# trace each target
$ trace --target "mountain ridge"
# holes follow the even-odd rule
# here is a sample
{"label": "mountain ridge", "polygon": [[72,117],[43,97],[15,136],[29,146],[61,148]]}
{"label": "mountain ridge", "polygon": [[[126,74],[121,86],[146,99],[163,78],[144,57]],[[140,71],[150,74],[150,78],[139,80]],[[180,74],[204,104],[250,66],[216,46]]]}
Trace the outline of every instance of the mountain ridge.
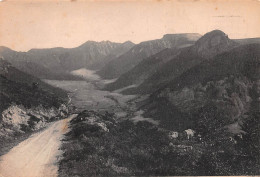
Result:
{"label": "mountain ridge", "polygon": [[157,39],[149,41],[145,41],[140,43],[136,45],[132,48],[126,53],[108,63],[107,65],[97,72],[100,76],[106,79],[111,79],[115,78],[128,71],[135,67],[136,65],[144,59],[161,51],[164,49],[169,48],[178,48],[178,46],[185,44],[194,44],[196,39],[198,38],[198,34],[193,35],[197,37],[195,37],[191,39],[187,38],[187,34],[168,34],[161,38],[162,39]]}
{"label": "mountain ridge", "polygon": [[[129,94],[144,93],[144,94],[151,93],[161,86],[178,76],[184,72],[188,69],[196,65],[205,60],[208,60],[220,53],[222,53],[231,49],[238,46],[238,44],[229,39],[225,33],[219,30],[214,30],[204,35],[200,38],[191,46],[185,47],[178,50],[173,53],[167,54],[167,50],[164,55],[162,50],[162,57],[159,56],[158,60],[163,61],[167,58],[167,62],[163,64],[160,68],[155,68],[152,72],[148,74],[140,85],[125,90],[121,93]],[[135,68],[127,73],[123,74],[118,80],[113,83],[107,85],[105,89],[112,90],[119,89],[126,85],[127,81],[125,81],[126,77],[125,75],[131,75],[136,72]],[[136,67],[137,68],[147,67],[149,62],[147,60],[146,64],[143,62],[139,63]],[[137,72],[136,77],[132,80],[132,84],[137,84],[133,80],[140,80]],[[138,66],[143,64],[145,66]],[[142,73],[146,71],[144,71],[138,72]]]}
{"label": "mountain ridge", "polygon": [[[206,109],[208,103],[218,107],[218,109],[224,110],[233,118],[227,121],[233,123],[239,120],[244,120],[245,114],[247,112],[258,112],[260,108],[259,105],[259,86],[260,72],[259,68],[260,50],[260,44],[250,44],[246,45],[243,45],[215,56],[215,59],[211,60],[205,60],[201,63],[189,69],[151,94],[149,98],[141,108],[146,110],[145,115],[148,117],[152,117],[158,119],[165,119],[168,128],[172,127],[170,122],[183,121],[178,118],[187,118],[182,123],[184,129],[190,127],[190,125],[184,122],[188,121],[194,122],[194,114],[201,109]],[[174,116],[175,112],[170,112],[171,108],[176,109],[179,114],[179,117]],[[163,107],[155,106],[164,103]],[[255,98],[254,95],[258,95]],[[176,128],[173,124],[172,126]]]}
{"label": "mountain ridge", "polygon": [[[45,49],[32,49],[27,52],[17,52],[5,47],[0,47],[0,56],[2,56],[11,63],[17,68],[23,71],[40,78],[49,79],[68,79],[77,80],[82,79],[77,77],[70,74],[70,71],[81,68],[85,67],[89,67],[95,63],[100,62],[108,56],[112,51],[113,55],[114,55],[123,53],[133,46],[134,44],[127,40],[126,43],[115,43],[108,41],[97,42],[93,41],[87,41],[87,42],[75,48],[64,48],[60,47]],[[29,63],[34,66],[39,69],[32,70],[27,67],[25,63]]]}

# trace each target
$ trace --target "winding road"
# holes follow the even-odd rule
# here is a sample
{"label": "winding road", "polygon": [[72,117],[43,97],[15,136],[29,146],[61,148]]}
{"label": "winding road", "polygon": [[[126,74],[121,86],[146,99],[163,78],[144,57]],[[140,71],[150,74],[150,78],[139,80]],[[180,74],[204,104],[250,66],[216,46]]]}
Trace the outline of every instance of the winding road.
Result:
{"label": "winding road", "polygon": [[63,136],[68,130],[68,125],[70,120],[77,116],[74,114],[66,119],[60,120],[49,125],[44,131],[34,134],[29,138],[13,148],[6,154],[0,157],[0,177],[56,177],[58,174],[58,165],[57,163],[60,157],[62,152],[59,148],[61,145],[61,140]]}

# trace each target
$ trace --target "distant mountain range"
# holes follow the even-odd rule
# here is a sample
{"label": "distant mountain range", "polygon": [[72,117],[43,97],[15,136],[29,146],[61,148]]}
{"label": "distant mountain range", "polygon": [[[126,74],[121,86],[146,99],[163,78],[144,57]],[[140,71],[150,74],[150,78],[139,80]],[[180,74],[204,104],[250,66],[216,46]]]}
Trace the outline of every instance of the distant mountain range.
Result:
{"label": "distant mountain range", "polygon": [[245,38],[243,39],[233,39],[234,41],[240,44],[247,44],[260,43],[260,38]]}
{"label": "distant mountain range", "polygon": [[[205,125],[209,127],[218,127],[217,131],[224,128],[223,132],[238,134],[242,132],[243,123],[248,116],[254,117],[255,112],[260,112],[260,97],[259,83],[260,77],[260,45],[259,40],[255,39],[231,40],[223,31],[215,30],[206,34],[196,41],[194,45],[182,48],[176,48],[166,49],[141,61],[134,68],[123,74],[114,82],[107,85],[105,89],[112,91],[120,89],[125,94],[150,94],[149,98],[139,102],[140,108],[145,111],[143,117],[151,117],[160,121],[162,126],[169,129],[182,131],[188,128],[197,129],[202,125],[197,123],[201,122],[203,117],[210,115]],[[229,127],[235,124],[238,125],[235,130]],[[222,124],[218,125],[217,119],[221,120]]]}
{"label": "distant mountain range", "polygon": [[[160,39],[142,42],[136,45],[129,41],[122,43],[116,43],[108,41],[97,42],[89,41],[75,48],[60,48],[62,47],[46,49],[32,49],[27,52],[17,52],[6,47],[0,47],[0,55],[18,69],[39,78],[50,79],[57,79],[76,80],[83,79],[76,76],[71,75],[71,71],[83,68],[98,70],[98,74],[105,79],[111,79],[116,78],[124,74],[115,85],[108,86],[107,89],[112,90],[134,84],[140,84],[154,73],[152,70],[153,66],[149,66],[148,73],[147,75],[144,70],[139,78],[134,79],[132,75],[134,72],[138,78],[139,73],[133,70],[138,70],[135,66],[142,68],[141,66],[136,66],[139,64],[146,68],[145,63],[153,62],[151,58],[158,53],[166,49],[168,50],[169,54],[165,53],[158,54],[156,61],[159,62],[165,62],[174,56],[176,52],[179,53],[182,49],[191,47],[200,38],[200,43],[195,44],[198,48],[193,47],[193,52],[197,51],[200,56],[209,57],[203,55],[212,55],[221,52],[220,49],[213,45],[218,42],[220,47],[222,45],[218,40],[222,41],[224,45],[232,45],[225,42],[229,42],[243,44],[258,43],[260,42],[260,38],[237,39],[230,41],[224,41],[225,36],[222,33],[222,38],[216,38],[208,43],[206,42],[209,37],[205,35],[203,40],[200,34],[194,33],[184,33],[182,34],[166,34]],[[131,72],[132,79],[123,84],[120,83],[123,78],[127,78],[127,71]],[[210,53],[203,47],[214,46]],[[210,35],[217,35],[216,33],[212,34]],[[162,55],[163,59],[159,56]]]}
{"label": "distant mountain range", "polygon": [[51,79],[70,79],[74,80],[79,78],[70,74],[70,71],[75,70],[81,68],[94,68],[96,69],[103,66],[107,62],[112,59],[122,54],[131,48],[134,44],[128,41],[122,44],[118,43],[114,43],[109,41],[97,42],[89,41],[76,48],[69,49],[63,48],[39,49],[32,49],[27,52],[17,52],[5,47],[0,47],[0,56],[2,56],[14,66],[20,70],[40,78]]}
{"label": "distant mountain range", "polygon": [[124,91],[123,93],[129,93],[127,94],[138,93],[151,93],[157,89],[163,84],[165,84],[181,74],[192,67],[202,62],[202,61],[210,59],[216,55],[223,52],[231,49],[239,45],[235,42],[229,39],[226,34],[219,30],[215,30],[206,34],[203,36],[191,46],[183,48],[174,48],[163,51],[149,58],[144,60],[140,63],[132,70],[124,74],[115,82],[107,85],[107,90],[114,90],[133,84],[137,84],[138,86]]}
{"label": "distant mountain range", "polygon": [[[160,121],[162,126],[169,129],[180,131],[189,128],[197,129],[202,126],[197,122],[201,122],[204,114],[211,114],[207,121],[206,125],[210,127],[217,127],[225,132],[236,134],[243,132],[242,128],[247,116],[251,116],[260,111],[260,104],[259,100],[260,92],[259,88],[260,64],[260,38],[232,40],[223,32],[218,30],[214,30],[206,34],[197,40],[193,45],[182,47],[167,48],[153,55],[144,59],[128,71],[124,73],[114,82],[106,85],[105,89],[111,91],[120,89],[123,94],[136,94],[140,95],[149,94],[149,98],[139,101],[140,109],[145,110],[144,117],[151,117]],[[216,118],[222,121],[221,126],[217,125]],[[235,124],[237,125],[236,129],[229,128]]]}
{"label": "distant mountain range", "polygon": [[189,46],[194,44],[196,40],[198,40],[201,36],[200,34],[194,33],[188,33],[186,34],[169,34],[165,35],[160,39],[143,42],[132,47],[129,51],[108,63],[104,68],[97,72],[100,76],[106,79],[111,79],[119,77],[123,73],[127,72],[133,68],[140,62],[144,59],[161,51],[167,48],[181,48]]}

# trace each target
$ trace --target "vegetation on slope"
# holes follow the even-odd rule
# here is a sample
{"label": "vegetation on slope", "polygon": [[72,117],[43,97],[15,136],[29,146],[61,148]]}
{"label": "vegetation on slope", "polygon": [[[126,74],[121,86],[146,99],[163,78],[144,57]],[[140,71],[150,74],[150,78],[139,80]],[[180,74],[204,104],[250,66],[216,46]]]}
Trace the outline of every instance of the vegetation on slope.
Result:
{"label": "vegetation on slope", "polygon": [[138,175],[154,175],[193,174],[193,168],[187,168],[193,161],[194,163],[199,153],[192,154],[193,150],[183,154],[183,150],[174,149],[169,145],[170,141],[166,132],[160,130],[152,124],[145,122],[139,122],[136,124],[128,120],[119,122],[116,122],[112,114],[105,114],[92,111],[84,111],[78,115],[75,119],[71,121],[70,132],[65,136],[64,143],[62,147],[64,151],[63,158],[60,163],[59,168],[59,176],[93,176]]}
{"label": "vegetation on slope", "polygon": [[53,106],[57,108],[63,103],[64,103],[68,100],[67,93],[61,89],[55,88],[43,82],[37,78],[22,72],[15,68],[8,62],[0,58],[0,75],[1,103],[0,112],[2,113],[3,110],[12,104],[22,105],[27,108],[31,108],[32,106],[37,107],[35,106],[41,105],[45,107],[49,107],[49,108]]}
{"label": "vegetation on slope", "polygon": [[[258,138],[254,133],[257,129],[257,126],[242,139],[236,137],[236,144],[224,136],[203,136],[202,140],[196,137],[189,140],[185,138],[171,139],[168,136],[168,131],[159,128],[147,122],[139,122],[135,124],[131,121],[127,120],[117,122],[112,114],[89,111],[84,111],[71,121],[70,131],[65,136],[63,144],[61,148],[64,152],[63,157],[59,164],[59,176],[113,176],[132,175],[136,176],[151,175],[248,175],[259,174],[259,161],[257,157],[259,153],[256,148],[251,142]],[[251,126],[254,118],[248,120],[245,126]],[[248,148],[248,143],[250,143],[250,148]],[[215,116],[213,112],[211,116]]]}
{"label": "vegetation on slope", "polygon": [[259,168],[260,164],[259,159],[259,138],[260,104],[259,100],[260,94],[259,70],[260,48],[259,44],[252,44],[241,46],[217,56],[214,59],[206,61],[190,69],[168,84],[151,95],[150,98],[141,108],[147,112],[143,116],[159,119],[164,128],[175,130],[191,128],[201,135],[206,147],[209,147],[208,151],[201,157],[204,162],[200,165],[201,169],[205,164],[207,170],[201,171],[200,175],[227,175],[242,174],[259,174]]}
{"label": "vegetation on slope", "polygon": [[33,131],[38,130],[46,126],[47,122],[52,121],[58,118],[61,118],[67,114],[67,109],[66,104],[68,100],[67,93],[59,89],[53,87],[43,82],[39,79],[32,76],[24,73],[11,66],[11,64],[0,58],[0,129],[0,154],[4,153],[15,144],[18,143],[28,137]]}

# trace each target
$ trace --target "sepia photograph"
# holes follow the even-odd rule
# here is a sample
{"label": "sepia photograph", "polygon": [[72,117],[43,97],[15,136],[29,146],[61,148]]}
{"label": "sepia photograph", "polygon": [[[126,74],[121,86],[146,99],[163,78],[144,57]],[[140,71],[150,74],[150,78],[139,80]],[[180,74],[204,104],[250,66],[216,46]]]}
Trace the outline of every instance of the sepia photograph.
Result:
{"label": "sepia photograph", "polygon": [[143,176],[260,176],[260,0],[0,0],[0,177],[42,177]]}

